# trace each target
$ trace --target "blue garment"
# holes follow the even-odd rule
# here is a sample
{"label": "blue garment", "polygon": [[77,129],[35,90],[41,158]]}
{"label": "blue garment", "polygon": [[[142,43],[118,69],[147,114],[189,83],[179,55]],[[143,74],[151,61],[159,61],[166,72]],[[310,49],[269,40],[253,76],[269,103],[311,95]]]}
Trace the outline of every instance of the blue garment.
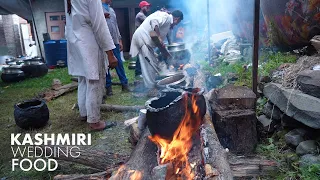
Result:
{"label": "blue garment", "polygon": [[106,3],[102,3],[103,7],[108,11],[109,11],[109,5]]}
{"label": "blue garment", "polygon": [[[118,66],[115,68],[118,76],[122,85],[126,85],[128,84],[128,80],[126,76],[123,64],[121,57],[120,50],[120,46],[119,44],[115,44],[116,48],[112,50],[114,51],[113,52],[118,61]],[[108,70],[108,74],[106,76],[106,88],[110,87],[112,84],[111,76],[110,71],[111,70]]]}

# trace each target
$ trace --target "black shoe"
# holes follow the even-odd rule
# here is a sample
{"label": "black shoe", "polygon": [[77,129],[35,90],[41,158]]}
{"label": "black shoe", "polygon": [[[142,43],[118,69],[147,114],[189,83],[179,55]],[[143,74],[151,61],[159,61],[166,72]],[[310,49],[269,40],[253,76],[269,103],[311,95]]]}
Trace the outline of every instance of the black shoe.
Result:
{"label": "black shoe", "polygon": [[122,92],[131,92],[131,91],[128,84],[124,84],[126,85],[122,85]]}
{"label": "black shoe", "polygon": [[106,96],[112,96],[113,95],[112,86],[108,87],[106,89]]}

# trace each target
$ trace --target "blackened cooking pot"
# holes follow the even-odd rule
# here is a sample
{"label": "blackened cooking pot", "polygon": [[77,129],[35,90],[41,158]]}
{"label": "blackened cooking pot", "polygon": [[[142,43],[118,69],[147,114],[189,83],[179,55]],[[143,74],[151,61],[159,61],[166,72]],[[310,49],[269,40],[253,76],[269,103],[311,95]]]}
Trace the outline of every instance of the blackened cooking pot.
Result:
{"label": "blackened cooking pot", "polygon": [[26,130],[30,129],[34,129],[44,127],[47,123],[49,119],[49,110],[46,104],[43,100],[34,99],[32,100],[24,101],[24,102],[14,105],[14,116],[16,124],[21,128]]}
{"label": "blackened cooking pot", "polygon": [[[191,109],[192,102],[191,100],[192,96],[196,96],[196,104],[200,109],[200,119],[202,120],[206,112],[206,103],[204,98],[202,94],[200,94],[201,89],[192,89],[194,90],[189,89],[189,91],[184,91],[180,89],[172,90],[167,90],[163,91],[161,97],[152,98],[146,102],[147,115],[146,113],[148,127],[152,135],[158,135],[166,139],[171,140],[175,131],[176,131],[180,124],[186,113],[193,113]],[[186,102],[184,98],[188,97],[187,101],[188,105],[186,109],[185,102]],[[191,117],[195,117],[195,115],[191,115]]]}
{"label": "blackened cooking pot", "polygon": [[43,76],[48,73],[48,69],[47,65],[43,63],[41,58],[33,58],[35,59],[30,59],[24,60],[24,66],[23,64],[22,69],[27,76],[32,77],[39,77]]}
{"label": "blackened cooking pot", "polygon": [[3,82],[17,82],[21,81],[25,79],[25,75],[23,71],[21,70],[21,66],[17,65],[12,65],[8,67],[4,67],[2,70],[1,78]]}

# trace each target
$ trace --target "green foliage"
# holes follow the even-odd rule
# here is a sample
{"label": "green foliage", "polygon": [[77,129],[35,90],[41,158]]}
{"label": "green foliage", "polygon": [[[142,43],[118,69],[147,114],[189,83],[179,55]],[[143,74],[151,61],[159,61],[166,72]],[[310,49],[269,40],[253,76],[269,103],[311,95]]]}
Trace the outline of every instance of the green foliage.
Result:
{"label": "green foliage", "polygon": [[300,169],[301,173],[300,178],[306,180],[311,180],[320,179],[320,164],[315,164],[313,165],[312,165],[308,167],[304,167]]}
{"label": "green foliage", "polygon": [[[228,62],[224,62],[223,56],[219,58],[219,59],[215,61],[213,65],[212,65],[207,61],[201,61],[200,64],[202,68],[203,71],[211,75],[214,75],[220,73],[224,77],[228,77],[226,76],[230,73],[234,73],[238,78],[238,79],[235,83],[235,85],[240,86],[246,86],[251,87],[252,85],[252,66],[248,67],[246,66],[250,63],[248,63],[244,61],[238,61],[237,63],[233,64],[229,64]],[[281,65],[285,63],[295,63],[297,59],[297,57],[288,53],[282,53],[278,52],[276,53],[264,52],[260,52],[263,54],[260,58],[259,63],[260,64],[259,69],[259,75],[262,76],[267,76],[269,75],[271,71],[275,70]]]}
{"label": "green foliage", "polygon": [[261,115],[262,113],[263,108],[264,106],[267,102],[268,101],[266,97],[261,97],[263,98],[259,98],[257,101],[256,113],[257,115]]}
{"label": "green foliage", "polygon": [[261,61],[262,64],[259,70],[260,74],[263,76],[267,76],[269,75],[271,71],[275,70],[281,65],[285,63],[294,63],[297,61],[297,57],[294,55],[293,55],[286,53],[276,52],[278,53],[267,53],[262,56],[262,59],[267,59],[267,61],[263,63]]}
{"label": "green foliage", "polygon": [[320,164],[312,165],[308,167],[304,167],[300,168],[299,165],[299,157],[285,144],[284,136],[288,131],[280,131],[271,138],[266,139],[264,143],[257,145],[256,152],[261,155],[265,156],[278,162],[279,164],[279,172],[270,176],[265,178],[269,179],[286,180],[288,179],[293,180],[309,180],[320,179]]}

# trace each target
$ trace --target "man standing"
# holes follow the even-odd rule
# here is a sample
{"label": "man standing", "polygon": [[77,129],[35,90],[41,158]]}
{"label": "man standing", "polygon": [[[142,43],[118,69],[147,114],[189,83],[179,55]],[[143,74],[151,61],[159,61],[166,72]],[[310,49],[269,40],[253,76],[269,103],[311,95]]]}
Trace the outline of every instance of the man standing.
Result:
{"label": "man standing", "polygon": [[87,121],[92,130],[102,130],[117,125],[114,123],[101,121],[100,106],[101,106],[105,80],[106,67],[106,53],[108,57],[109,67],[113,68],[117,66],[117,60],[114,56],[111,50],[115,48],[113,41],[109,32],[107,24],[103,16],[103,12],[100,0],[65,0],[66,26],[66,32],[68,60],[68,65],[69,75],[78,76],[78,102],[81,119]]}
{"label": "man standing", "polygon": [[170,29],[172,28],[183,20],[183,14],[180,10],[176,10],[171,13],[161,11],[157,11],[146,18],[139,28],[135,32],[132,39],[130,51],[131,56],[134,57],[139,56],[145,87],[151,89],[155,87],[156,81],[155,82],[157,72],[159,71],[158,66],[158,60],[155,55],[153,48],[157,47],[152,40],[150,36],[150,32],[155,31],[161,42],[163,45],[163,40],[167,35]]}
{"label": "man standing", "polygon": [[[118,61],[118,66],[115,68],[118,76],[122,85],[122,91],[125,92],[129,92],[128,80],[126,76],[123,64],[121,57],[121,53],[119,53],[123,50],[123,46],[120,33],[117,22],[116,14],[114,10],[110,5],[112,2],[112,0],[101,0],[105,17],[114,43],[116,47],[113,51],[114,54]],[[106,95],[108,96],[113,96],[112,87],[111,75],[108,71],[106,78]]]}
{"label": "man standing", "polygon": [[[148,12],[149,14],[151,4],[146,1],[141,1],[139,4],[140,9],[141,9],[139,13],[136,15],[135,24],[136,29],[140,26],[147,17]],[[139,62],[139,57],[137,57],[136,64],[135,75],[136,77],[142,75],[140,61]]]}

